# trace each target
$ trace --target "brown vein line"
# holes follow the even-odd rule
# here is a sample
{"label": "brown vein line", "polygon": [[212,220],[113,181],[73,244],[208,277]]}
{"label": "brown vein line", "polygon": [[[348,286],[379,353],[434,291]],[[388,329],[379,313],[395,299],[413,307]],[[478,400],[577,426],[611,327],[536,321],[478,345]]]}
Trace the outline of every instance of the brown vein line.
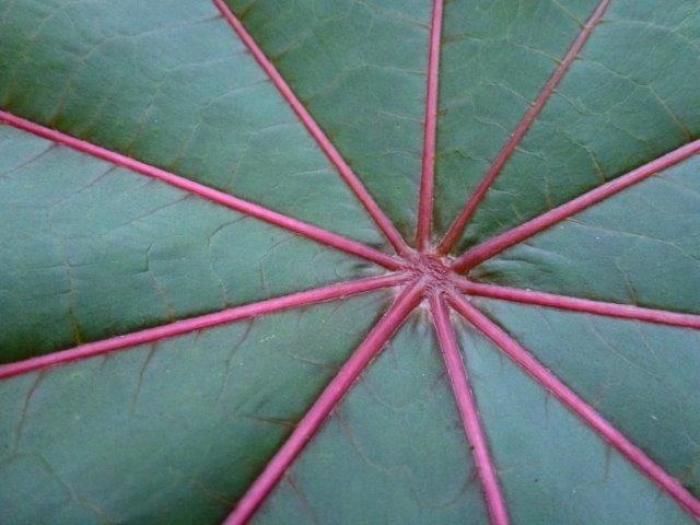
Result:
{"label": "brown vein line", "polygon": [[466,271],[510,247],[521,242],[574,215],[619,193],[700,152],[700,139],[685,145],[609,182],[590,191],[531,220],[494,237],[470,249],[451,264],[453,270],[460,272]]}
{"label": "brown vein line", "polygon": [[449,319],[449,315],[443,298],[435,292],[430,299],[434,327],[443,354],[443,358],[463,424],[465,433],[472,448],[476,466],[481,481],[490,515],[490,522],[494,525],[509,525],[509,518],[507,508],[498,479],[495,465],[489,450],[488,441],[478,411],[477,403],[469,382],[466,366],[462,359],[457,343],[453,327]]}
{"label": "brown vein line", "polygon": [[433,211],[437,124],[439,88],[439,73],[440,51],[443,17],[443,0],[434,0],[433,7],[428,64],[426,105],[425,116],[421,183],[420,187],[418,209],[418,218],[416,236],[416,244],[419,251],[424,251],[430,241]]}
{"label": "brown vein line", "polygon": [[634,305],[605,302],[537,291],[521,289],[497,285],[479,283],[460,278],[455,280],[456,288],[468,294],[501,300],[589,314],[687,328],[700,330],[700,315],[679,313],[665,310],[647,308]]}
{"label": "brown vein line", "polygon": [[593,30],[602,19],[611,0],[601,0],[560,63],[546,83],[533,104],[529,108],[517,126],[514,132],[498,154],[474,192],[469,198],[460,214],[451,225],[438,247],[438,253],[445,254],[449,252],[459,240],[464,230],[495,181],[547,103],[588,40]]}
{"label": "brown vein line", "polygon": [[417,280],[405,289],[348,360],[314,403],[298,424],[284,445],[280,448],[225,521],[225,525],[241,525],[247,523],[254,513],[272,492],[284,474],[310,440],[318,431],[328,416],[338,404],[359,376],[380,352],[388,341],[420,301],[423,293],[423,283]]}
{"label": "brown vein line", "polygon": [[248,50],[276,87],[282,96],[298,117],[330,161],[336,168],[343,179],[353,192],[397,252],[402,255],[409,253],[410,249],[392,222],[384,213],[366,188],[315,120],[301,102],[271,61],[267,57],[239,19],[234,14],[224,0],[212,0],[222,15],[236,33]]}
{"label": "brown vein line", "polygon": [[406,272],[344,282],[236,307],[214,313],[179,321],[158,327],[147,329],[78,346],[74,348],[36,357],[10,364],[0,365],[0,380],[31,372],[48,368],[113,352],[126,350],[140,345],[151,344],[195,331],[207,329],[240,320],[254,318],[295,308],[307,306],[323,302],[337,300],[355,295],[402,284],[410,277]]}
{"label": "brown vein line", "polygon": [[376,263],[388,269],[398,270],[402,263],[393,257],[360,243],[253,203],[244,200],[118,153],[33,122],[0,109],[0,121],[9,125],[122,167],[161,181],[202,198],[286,230],[313,240],[319,243]]}
{"label": "brown vein line", "polygon": [[453,294],[450,299],[452,306],[466,319],[480,330],[529,375],[555,396],[563,404],[603,438],[607,443],[615,448],[653,482],[675,500],[687,511],[695,517],[700,517],[700,502],[676,479],[670,475],[627,438],[543,365],[529,352],[513,339],[501,328],[459,295]]}

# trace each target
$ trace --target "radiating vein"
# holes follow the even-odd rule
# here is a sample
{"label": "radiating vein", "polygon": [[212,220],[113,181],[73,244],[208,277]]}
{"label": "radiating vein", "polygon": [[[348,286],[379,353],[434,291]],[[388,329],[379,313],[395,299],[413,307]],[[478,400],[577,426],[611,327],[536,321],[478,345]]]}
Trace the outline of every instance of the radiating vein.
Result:
{"label": "radiating vein", "polygon": [[588,192],[503,233],[489,239],[469,250],[452,263],[452,267],[455,271],[462,272],[471,268],[511,247],[584,210],[609,198],[622,191],[629,188],[666,169],[687,159],[696,154],[700,153],[700,139],[687,144]]}
{"label": "radiating vein", "polygon": [[611,0],[601,0],[557,67],[542,89],[534,102],[527,111],[508,140],[489,167],[485,175],[473,193],[468,199],[463,209],[448,230],[438,247],[438,253],[445,254],[449,252],[459,240],[464,230],[495,181],[520,144],[532,125],[538,117],[591,35],[594,28],[600,23]]}
{"label": "radiating vein", "polygon": [[0,380],[35,371],[113,352],[130,349],[141,345],[154,343],[166,339],[244,319],[249,319],[278,312],[342,298],[383,288],[400,285],[408,279],[409,275],[405,273],[397,273],[383,276],[354,280],[256,302],[172,323],[82,345],[66,350],[0,366]]}
{"label": "radiating vein", "polygon": [[462,297],[453,293],[450,297],[450,303],[462,316],[480,330],[529,375],[555,396],[558,400],[587,424],[609,444],[615,448],[644,474],[679,503],[687,511],[695,517],[700,517],[700,500],[696,499],[679,481],[670,475],[635,445],[591,406],[568,387],[531,354],[500,327]]}
{"label": "radiating vein", "polygon": [[464,279],[454,280],[458,289],[468,294],[506,301],[539,306],[609,317],[633,320],[700,330],[700,315],[682,313],[642,307],[636,305],[613,303],[550,293],[474,282]]}
{"label": "radiating vein", "polygon": [[370,362],[375,358],[421,300],[423,289],[423,282],[419,280],[414,282],[405,289],[382,318],[374,327],[318,398],[298,424],[288,439],[271,460],[226,520],[224,525],[241,525],[246,523],[274,489],[284,474],[309,441],[319,430],[326,419]]}
{"label": "radiating vein", "polygon": [[5,111],[0,110],[0,121],[9,125],[122,167],[163,182],[195,195],[249,216],[310,239],[322,244],[376,263],[389,269],[395,270],[400,268],[401,263],[393,257],[370,247],[342,236],[231,195],[121,154],[17,116]]}
{"label": "radiating vein", "polygon": [[450,321],[444,299],[437,294],[433,294],[430,301],[434,326],[441,349],[446,368],[463,423],[465,433],[472,448],[475,461],[487,502],[492,525],[508,525],[509,519],[507,508],[499,482],[494,463],[489,449],[486,435],[479,415],[475,397],[470,386],[467,371],[458,348],[454,331]]}
{"label": "radiating vein", "polygon": [[416,244],[419,251],[424,251],[430,241],[433,211],[436,144],[439,86],[439,70],[443,16],[443,0],[434,0],[432,17],[428,64],[426,105],[424,127],[424,138],[421,181],[418,208],[418,217],[416,237]]}
{"label": "radiating vein", "polygon": [[215,5],[263,70],[298,117],[330,161],[367,211],[376,224],[399,254],[406,254],[409,250],[408,246],[403,238],[392,222],[381,209],[364,185],[296,95],[282,76],[241,22],[235,15],[224,0],[213,0]]}

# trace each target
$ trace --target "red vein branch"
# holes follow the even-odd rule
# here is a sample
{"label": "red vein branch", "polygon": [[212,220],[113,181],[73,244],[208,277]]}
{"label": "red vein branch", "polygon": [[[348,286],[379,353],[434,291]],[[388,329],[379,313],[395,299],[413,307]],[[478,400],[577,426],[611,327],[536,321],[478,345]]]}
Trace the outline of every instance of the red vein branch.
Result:
{"label": "red vein branch", "polygon": [[23,374],[93,357],[112,352],[126,350],[140,345],[151,344],[167,339],[193,332],[245,319],[249,319],[287,310],[340,299],[362,293],[402,284],[409,278],[409,274],[400,273],[345,282],[236,307],[218,312],[180,321],[165,325],[82,345],[74,348],[21,361],[0,366],[0,380]]}
{"label": "red vein branch", "polygon": [[457,288],[467,294],[507,301],[609,317],[633,320],[665,325],[687,328],[700,329],[700,315],[688,314],[656,309],[646,308],[633,305],[604,302],[544,292],[520,289],[516,288],[472,282],[465,279],[455,280]]}
{"label": "red vein branch", "polygon": [[460,296],[453,294],[450,301],[454,308],[493,342],[528,374],[550,392],[575,414],[625,457],[658,486],[672,497],[685,509],[696,517],[700,517],[700,501],[684,488],[680,482],[671,476],[613,426],[542,364],[530,353],[485,315]]}
{"label": "red vein branch", "polygon": [[405,289],[382,318],[374,327],[318,398],[298,424],[284,445],[280,448],[225,521],[225,525],[241,525],[246,523],[274,489],[284,474],[306,445],[318,431],[328,416],[335,408],[362,372],[381,351],[389,339],[403,323],[420,301],[423,291],[423,283],[417,280]]}
{"label": "red vein branch", "polygon": [[454,395],[463,423],[465,433],[472,448],[476,466],[481,481],[490,515],[490,522],[494,525],[508,525],[509,519],[507,508],[498,479],[495,466],[489,450],[487,437],[480,418],[475,397],[470,387],[467,370],[460,353],[444,299],[433,293],[430,300],[434,326],[442,352],[445,365],[452,387]]}
{"label": "red vein branch", "polygon": [[163,182],[170,185],[241,213],[310,239],[322,244],[376,263],[388,269],[398,270],[402,263],[393,257],[360,243],[253,203],[244,200],[118,153],[14,115],[8,112],[0,110],[0,121],[57,143]]}
{"label": "red vein branch", "polygon": [[696,140],[639,167],[634,170],[588,192],[533,219],[492,238],[474,247],[455,260],[452,265],[452,269],[459,272],[463,272],[500,253],[506,249],[529,238],[574,215],[617,194],[678,163],[700,152],[700,140]]}
{"label": "red vein branch", "polygon": [[433,210],[437,128],[439,85],[439,69],[443,14],[443,0],[434,0],[433,9],[428,62],[427,91],[424,130],[424,139],[421,182],[420,186],[416,243],[418,251],[425,251],[430,240]]}
{"label": "red vein branch", "polygon": [[257,62],[265,72],[316,142],[367,211],[376,224],[399,254],[407,254],[410,250],[399,232],[391,221],[384,213],[349,165],[299,99],[273,64],[264,53],[242,23],[234,14],[224,0],[213,0],[215,5]]}
{"label": "red vein branch", "polygon": [[534,102],[529,108],[506,143],[500,151],[488,169],[484,177],[468,200],[460,214],[451,225],[438,247],[438,253],[445,254],[449,252],[459,240],[464,230],[500,173],[522,141],[524,137],[547,103],[588,40],[593,30],[600,22],[611,0],[601,0],[592,14],[543,88]]}

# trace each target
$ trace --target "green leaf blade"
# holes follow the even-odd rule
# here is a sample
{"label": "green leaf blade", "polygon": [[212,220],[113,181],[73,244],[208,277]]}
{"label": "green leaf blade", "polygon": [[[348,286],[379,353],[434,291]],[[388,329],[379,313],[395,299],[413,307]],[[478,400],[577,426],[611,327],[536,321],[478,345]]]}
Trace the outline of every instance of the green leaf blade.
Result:
{"label": "green leaf blade", "polygon": [[[100,510],[81,523],[101,523],[107,521],[165,523],[215,522],[225,516],[320,391],[389,302],[386,292],[379,292],[354,299],[272,315],[199,332],[50,370],[0,382],[0,402],[4,408],[0,421],[0,483],[0,520],[9,523],[43,523],[49,515],[52,523],[72,523],[82,502]],[[77,502],[68,488],[78,495]]]}
{"label": "green leaf blade", "polygon": [[423,1],[355,2],[347,0],[297,3],[293,4],[277,0],[256,1],[232,0],[228,2],[269,57],[288,81],[299,97],[406,239],[414,239],[423,133],[423,115],[426,92],[426,74],[431,4]]}
{"label": "green leaf blade", "polygon": [[0,78],[0,104],[6,110],[235,195],[373,245],[382,246],[385,242],[360,205],[294,114],[212,3],[192,0],[170,2],[146,7],[137,2],[75,4],[68,2],[38,6],[8,5],[0,30],[5,35],[0,45],[0,69],[8,72]]}
{"label": "green leaf blade", "polygon": [[4,226],[0,232],[0,242],[9,248],[0,255],[5,270],[0,278],[0,312],[7,326],[0,335],[0,362],[8,362],[172,321],[377,272],[366,263],[148,178],[5,126],[0,128],[0,149],[7,153],[0,158],[0,216]]}
{"label": "green leaf blade", "polygon": [[489,520],[467,440],[451,392],[432,327],[421,318],[424,314],[420,313],[409,320],[366,372],[288,472],[252,522],[261,524],[284,523],[290,515],[302,517],[309,522],[332,523],[396,522],[417,524],[426,522],[483,524]]}
{"label": "green leaf blade", "polygon": [[695,283],[700,283],[700,241],[696,233],[700,228],[698,210],[700,206],[700,183],[697,175],[700,165],[698,157],[691,157],[687,161],[656,175],[616,196],[593,207],[507,251],[474,269],[472,273],[477,279],[502,284],[606,301],[691,313],[700,313]]}
{"label": "green leaf blade", "polygon": [[513,521],[523,523],[642,523],[651,525],[659,522],[693,524],[692,518],[625,459],[588,428],[545,390],[526,375],[486,339],[466,327],[461,330],[460,338],[466,361],[492,446]]}
{"label": "green leaf blade", "polygon": [[698,392],[700,329],[699,161],[700,11],[694,0],[543,0],[536,2],[461,0],[165,0],[158,2],[88,0],[0,1],[0,512],[0,522],[16,525],[91,523],[249,523],[526,523],[677,524],[700,519]]}
{"label": "green leaf blade", "polygon": [[[662,326],[632,321],[613,320],[599,316],[559,312],[555,309],[543,309],[489,300],[480,300],[481,307],[496,319],[547,367],[556,371],[563,381],[595,406],[609,421],[649,454],[696,496],[700,493],[699,477],[693,466],[700,450],[697,444],[700,437],[700,425],[690,415],[700,410],[699,400],[692,394],[700,371],[700,336],[697,330]],[[683,363],[682,368],[674,365],[679,362]]]}

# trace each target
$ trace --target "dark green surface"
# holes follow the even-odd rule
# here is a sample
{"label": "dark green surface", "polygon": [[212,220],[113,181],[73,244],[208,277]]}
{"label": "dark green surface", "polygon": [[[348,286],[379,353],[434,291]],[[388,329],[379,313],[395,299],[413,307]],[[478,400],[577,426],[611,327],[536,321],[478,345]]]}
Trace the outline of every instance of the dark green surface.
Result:
{"label": "dark green surface", "polygon": [[487,524],[488,520],[481,490],[461,421],[454,402],[433,330],[424,312],[414,315],[355,386],[273,493],[253,522],[263,524],[289,523],[292,516],[297,523],[367,524]]}
{"label": "dark green surface", "polygon": [[[214,524],[227,514],[395,294],[390,291],[240,323],[0,382],[0,523],[14,525],[115,523]],[[383,249],[387,244],[318,147],[210,0],[0,0],[0,108]],[[133,173],[3,126],[0,135],[0,363],[219,309],[382,271],[377,268]],[[696,0],[612,0],[608,13],[516,152],[460,243],[462,248],[521,222],[696,138],[700,130],[700,7]],[[422,306],[385,353],[361,379],[256,517],[267,523],[485,523],[487,519],[470,452],[444,374],[426,308]],[[231,5],[402,233],[412,240],[420,172],[431,1],[230,0]],[[690,520],[670,498],[481,339],[465,328],[459,333],[513,524],[675,524]],[[440,232],[452,220],[594,9],[594,0],[453,0],[445,5],[435,211]],[[475,270],[478,279],[558,293],[700,313],[698,161],[689,161],[514,248]],[[480,301],[481,306],[668,471],[699,494],[698,332]]]}
{"label": "dark green surface", "polygon": [[700,314],[700,159],[694,158],[638,185],[509,250],[473,270],[473,277],[481,280],[589,298]]}
{"label": "dark green surface", "polygon": [[[613,0],[602,23],[596,28],[586,46],[494,185],[461,242],[463,247],[516,225],[686,143],[700,136],[700,18],[697,2],[686,0],[665,1]],[[534,87],[527,88],[529,81],[542,80],[542,63],[549,56],[551,66],[563,57],[563,52],[555,53],[551,43],[544,49],[536,40],[557,41],[563,46],[561,31],[576,32],[570,18],[585,20],[593,9],[590,2],[552,2],[554,14],[546,16],[545,2],[534,22],[523,27],[512,21],[523,17],[522,10],[507,8],[510,2],[488,2],[486,21],[493,28],[485,40],[506,44],[513,34],[518,51],[501,56],[493,50],[473,60],[490,68],[475,75],[481,83],[498,82],[500,89],[514,92],[491,103],[476,101],[475,115],[461,123],[467,129],[482,129],[477,117],[490,108],[498,108],[504,116],[488,114],[488,122],[505,141],[529,103],[535,100]],[[462,140],[455,156],[491,161],[496,150],[487,138],[475,144]],[[442,169],[440,177],[465,180],[461,164],[457,170]],[[555,15],[566,19],[548,31],[548,24]],[[531,57],[544,51],[545,57],[516,60],[515,56],[527,53]],[[477,96],[479,91],[467,90],[464,96]],[[475,162],[463,162],[470,171]],[[444,198],[447,203],[451,189]]]}
{"label": "dark green surface", "polygon": [[0,126],[0,261],[0,319],[0,362],[7,362],[223,308],[309,288],[378,271],[374,266],[163,184],[6,126]]}
{"label": "dark green surface", "polygon": [[54,1],[0,1],[0,107],[206,184],[357,239],[378,246],[384,242],[361,207],[283,99],[209,0],[162,0],[154,3],[137,0]]}
{"label": "dark green surface", "polygon": [[697,496],[700,495],[700,422],[695,415],[700,413],[700,397],[697,393],[700,386],[700,331],[668,327],[633,321],[614,320],[586,314],[565,313],[556,310],[512,305],[504,302],[479,300],[478,304],[549,368],[556,371],[559,377],[604,415],[608,420]]}
{"label": "dark green surface", "polygon": [[436,230],[443,233],[463,207],[466,200],[478,184],[530,105],[534,101],[581,28],[581,22],[594,10],[597,0],[550,0],[515,3],[509,0],[455,0],[446,3],[441,68],[440,108],[436,196],[438,205],[435,210]]}
{"label": "dark green surface", "polygon": [[384,292],[272,316],[209,330],[56,369],[0,382],[0,521],[3,525],[78,524],[82,525],[112,523],[186,525],[221,521],[331,376],[359,342],[388,301]]}
{"label": "dark green surface", "polygon": [[[526,524],[562,524],[581,525],[594,524],[629,525],[690,524],[695,522],[678,505],[642,474],[541,387],[527,376],[502,353],[481,336],[462,324],[459,335],[473,385],[513,523]],[[563,351],[560,338],[558,351]]]}
{"label": "dark green surface", "polygon": [[431,2],[423,0],[310,0],[292,2],[285,0],[227,0],[265,52],[272,60],[401,232],[411,242],[414,236],[421,162]]}

